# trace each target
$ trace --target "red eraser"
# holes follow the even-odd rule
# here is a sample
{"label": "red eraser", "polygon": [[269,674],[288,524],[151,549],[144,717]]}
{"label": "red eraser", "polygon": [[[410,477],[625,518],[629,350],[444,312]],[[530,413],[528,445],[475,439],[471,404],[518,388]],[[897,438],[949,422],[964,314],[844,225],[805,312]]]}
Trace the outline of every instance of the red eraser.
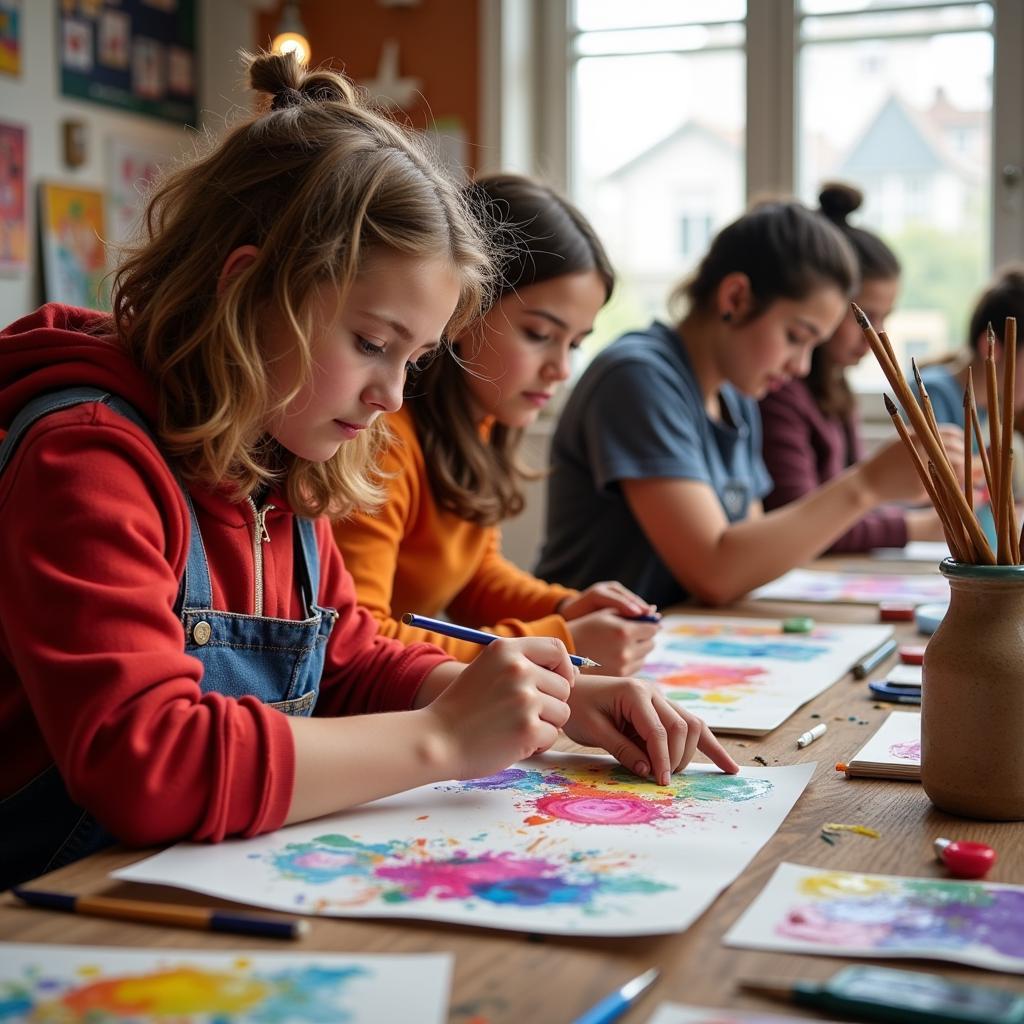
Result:
{"label": "red eraser", "polygon": [[898,650],[899,658],[903,664],[914,665],[923,665],[923,661],[925,649],[925,645],[901,645]]}
{"label": "red eraser", "polygon": [[879,621],[884,622],[913,621],[915,609],[913,605],[891,602],[883,602],[879,604]]}

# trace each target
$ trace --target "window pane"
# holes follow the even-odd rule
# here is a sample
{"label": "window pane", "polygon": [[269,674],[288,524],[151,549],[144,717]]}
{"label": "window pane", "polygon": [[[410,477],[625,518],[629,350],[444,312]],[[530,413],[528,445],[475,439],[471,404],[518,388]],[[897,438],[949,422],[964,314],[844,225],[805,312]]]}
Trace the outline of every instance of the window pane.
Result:
{"label": "window pane", "polygon": [[[884,0],[884,4],[880,4],[875,0],[798,0],[798,10],[805,14],[828,14],[850,12],[856,13],[866,11],[873,7],[882,6],[889,8],[908,7],[906,8],[957,6],[949,0]],[[933,18],[933,13],[926,15]]]}
{"label": "window pane", "polygon": [[745,60],[741,49],[693,53],[579,58],[573,82],[573,194],[606,245],[620,277],[615,296],[600,318],[590,347],[597,348],[627,329],[646,324],[653,315],[663,315],[669,289],[698,262],[714,232],[737,216],[744,206]]}
{"label": "window pane", "polygon": [[[993,47],[990,32],[952,32],[915,37],[803,43],[799,71],[799,192],[812,205],[824,180],[852,182],[865,193],[864,207],[851,219],[880,233],[897,252],[904,269],[900,298],[886,327],[901,359],[936,355],[964,345],[966,323],[972,301],[988,277],[991,110]],[[856,387],[883,386],[883,377],[874,360],[865,359],[850,377]],[[883,15],[871,15],[872,31]],[[843,17],[847,29],[858,19]]]}
{"label": "window pane", "polygon": [[632,0],[628,3],[618,0],[576,0],[574,11],[574,23],[578,29],[585,31],[615,28],[627,28],[663,25],[700,24],[744,19],[746,7],[746,0]]}

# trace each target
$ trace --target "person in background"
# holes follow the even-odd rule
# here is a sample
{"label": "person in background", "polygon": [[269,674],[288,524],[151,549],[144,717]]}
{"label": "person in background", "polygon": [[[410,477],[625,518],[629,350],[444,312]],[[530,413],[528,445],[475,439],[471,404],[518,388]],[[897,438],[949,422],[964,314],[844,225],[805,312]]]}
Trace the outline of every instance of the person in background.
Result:
{"label": "person in background", "polygon": [[795,200],[760,203],[717,234],[692,279],[678,286],[670,304],[677,317],[671,326],[660,322],[616,340],[591,363],[569,398],[553,439],[546,536],[538,573],[569,586],[584,586],[596,579],[617,578],[647,600],[663,606],[691,595],[705,604],[724,605],[820,554],[867,512],[886,502],[920,500],[924,493],[899,438],[793,503],[765,514],[761,502],[772,486],[761,455],[762,438],[757,400],[808,372],[812,350],[835,332],[859,283],[856,259],[839,229]]}
{"label": "person in background", "polygon": [[381,477],[388,499],[378,513],[358,515],[335,524],[335,538],[354,577],[360,602],[375,616],[383,634],[408,642],[431,639],[459,659],[470,660],[479,652],[475,645],[401,623],[404,611],[433,616],[443,612],[457,622],[507,636],[555,636],[614,676],[636,672],[653,645],[657,623],[629,621],[656,610],[619,583],[600,581],[580,592],[544,582],[510,563],[500,552],[500,523],[523,510],[522,483],[533,475],[518,460],[523,434],[569,376],[571,360],[612,291],[615,277],[599,240],[581,213],[548,185],[516,175],[497,174],[478,179],[469,192],[482,220],[504,240],[509,253],[495,303],[478,325],[454,339],[454,354],[443,353],[413,378],[405,407],[387,419],[395,437],[381,460]]}
{"label": "person in background", "polygon": [[[845,374],[871,351],[851,311],[847,311],[834,334],[812,352],[809,373],[764,396],[760,401],[766,466],[774,486],[764,500],[766,510],[782,507],[807,494],[862,459],[864,452],[855,398]],[[819,196],[820,213],[843,233],[857,260],[860,284],[855,300],[877,330],[881,330],[896,301],[900,279],[900,264],[895,254],[875,232],[849,224],[848,217],[862,205],[863,195],[854,187],[835,183],[826,185]],[[828,548],[832,553],[860,553],[879,547],[902,548],[909,541],[943,540],[942,526],[934,509],[911,509],[889,505],[868,512]]]}

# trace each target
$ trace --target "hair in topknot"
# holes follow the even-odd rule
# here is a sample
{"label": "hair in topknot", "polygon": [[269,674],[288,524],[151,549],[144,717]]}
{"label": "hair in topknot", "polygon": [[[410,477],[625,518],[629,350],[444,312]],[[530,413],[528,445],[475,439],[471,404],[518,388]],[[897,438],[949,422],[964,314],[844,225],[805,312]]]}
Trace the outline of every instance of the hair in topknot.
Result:
{"label": "hair in topknot", "polygon": [[840,182],[825,182],[819,195],[820,214],[839,229],[851,245],[857,258],[861,280],[890,280],[900,276],[901,267],[897,256],[879,235],[865,228],[848,223],[848,217],[862,206],[865,195],[855,186]]}
{"label": "hair in topknot", "polygon": [[822,214],[839,227],[844,227],[850,214],[854,212],[862,206],[864,197],[862,192],[854,186],[839,182],[825,182],[819,195],[819,204]]}
{"label": "hair in topknot", "polygon": [[359,91],[350,80],[338,73],[326,68],[307,69],[291,54],[281,54],[266,52],[255,54],[243,51],[241,55],[247,67],[249,84],[252,89],[271,97],[270,109],[275,111],[298,105],[304,101],[317,103],[338,102],[354,106],[363,105]]}

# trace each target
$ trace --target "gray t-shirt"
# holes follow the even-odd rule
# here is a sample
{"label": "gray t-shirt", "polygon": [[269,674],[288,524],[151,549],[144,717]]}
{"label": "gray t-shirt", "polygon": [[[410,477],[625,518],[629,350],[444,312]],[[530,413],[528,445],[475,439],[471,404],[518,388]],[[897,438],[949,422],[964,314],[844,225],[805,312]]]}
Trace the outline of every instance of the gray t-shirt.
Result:
{"label": "gray t-shirt", "polygon": [[[682,600],[687,594],[654,550],[632,513],[618,484],[625,479],[678,478],[706,482],[715,492],[730,523],[744,520],[752,500],[761,499],[773,486],[761,456],[761,425],[756,403],[726,383],[720,393],[723,421],[710,419],[685,349],[677,333],[657,321],[645,331],[623,336],[597,356],[574,388],[557,427],[552,446],[552,470],[548,485],[546,538],[537,570],[539,577],[581,589],[600,580],[618,580],[652,603],[664,605]],[[679,522],[680,536],[685,539],[687,523]]]}

